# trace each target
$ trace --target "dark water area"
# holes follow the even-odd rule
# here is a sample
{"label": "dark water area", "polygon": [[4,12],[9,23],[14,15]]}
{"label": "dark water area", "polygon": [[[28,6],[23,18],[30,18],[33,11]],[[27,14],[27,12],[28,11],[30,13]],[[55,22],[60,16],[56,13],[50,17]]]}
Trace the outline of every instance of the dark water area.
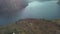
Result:
{"label": "dark water area", "polygon": [[[57,1],[46,1],[44,2],[34,1],[30,3],[29,3],[27,7],[22,10],[22,13],[20,10],[17,12],[18,13],[13,16],[10,16],[10,14],[8,18],[8,15],[3,15],[4,16],[0,15],[0,25],[4,25],[7,24],[12,23],[19,20],[20,19],[31,18],[35,18],[39,19],[42,18],[51,20],[54,19],[59,19],[60,17],[60,7],[57,3]],[[14,14],[14,13],[13,12],[13,14]]]}

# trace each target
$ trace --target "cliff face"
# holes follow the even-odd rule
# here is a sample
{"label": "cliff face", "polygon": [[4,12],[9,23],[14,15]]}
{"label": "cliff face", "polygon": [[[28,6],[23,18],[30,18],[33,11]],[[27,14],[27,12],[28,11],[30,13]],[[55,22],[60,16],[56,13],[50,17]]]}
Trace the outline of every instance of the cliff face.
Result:
{"label": "cliff face", "polygon": [[5,34],[6,32],[6,34],[14,32],[18,33],[16,32],[20,33],[19,32],[22,34],[60,34],[59,32],[59,28],[58,30],[59,26],[56,26],[55,22],[49,21],[51,20],[39,19],[23,19],[18,21],[14,24],[15,23],[2,27],[1,29],[0,27],[1,34]]}
{"label": "cliff face", "polygon": [[3,14],[4,12],[8,14],[12,14],[26,7],[27,6],[27,2],[24,0],[0,0],[0,10]]}
{"label": "cliff face", "polygon": [[60,5],[60,0],[58,0],[58,4]]}
{"label": "cliff face", "polygon": [[[6,22],[12,22],[17,20],[16,17],[19,11],[20,12],[21,12],[21,10],[25,8],[27,6],[27,2],[24,0],[0,0],[0,25],[4,25],[9,23]],[[3,23],[3,21],[4,21],[4,22]],[[20,14],[20,13],[19,13],[19,14]]]}
{"label": "cliff face", "polygon": [[19,9],[25,7],[27,3],[26,2],[25,0],[0,0],[0,5],[4,6],[1,8],[9,8],[12,9],[10,8],[15,9]]}

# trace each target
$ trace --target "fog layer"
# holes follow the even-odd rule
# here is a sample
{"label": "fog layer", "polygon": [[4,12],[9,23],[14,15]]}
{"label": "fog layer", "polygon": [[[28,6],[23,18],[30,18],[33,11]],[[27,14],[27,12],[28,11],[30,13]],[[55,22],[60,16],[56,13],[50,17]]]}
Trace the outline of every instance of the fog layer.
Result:
{"label": "fog layer", "polygon": [[[54,0],[54,1],[50,1],[50,0],[42,0],[42,1],[41,0],[38,1],[38,0],[37,1],[35,0],[34,1],[32,0],[32,2],[30,2],[30,0],[27,1],[27,0],[25,1],[25,0],[0,0],[0,25],[4,25],[9,23],[12,23],[18,21],[19,19],[25,19],[25,18],[37,18],[40,19],[40,18],[45,18],[45,19],[56,19],[56,18],[60,18],[60,6],[57,4],[57,1]],[[27,3],[27,2],[29,2]],[[43,1],[44,1],[44,2]],[[28,6],[27,6],[28,5]]]}
{"label": "fog layer", "polygon": [[57,5],[57,1],[48,1],[44,2],[34,1],[30,3],[29,4],[22,13],[21,17],[22,19],[25,18],[36,18],[40,19],[38,18],[50,19],[55,19],[60,18],[60,12],[59,8],[60,10],[58,3]]}

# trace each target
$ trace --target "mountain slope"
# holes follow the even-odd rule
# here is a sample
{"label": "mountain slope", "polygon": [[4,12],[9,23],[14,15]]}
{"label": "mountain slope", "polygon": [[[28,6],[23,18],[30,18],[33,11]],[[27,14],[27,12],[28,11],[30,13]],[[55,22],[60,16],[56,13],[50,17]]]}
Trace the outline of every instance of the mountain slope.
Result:
{"label": "mountain slope", "polygon": [[1,33],[0,31],[0,33],[3,34],[11,34],[13,32],[17,33],[18,34],[18,33],[23,34],[59,34],[59,30],[58,27],[59,29],[58,25],[57,27],[55,23],[49,20],[41,19],[23,19],[16,22],[17,23],[10,24],[6,26],[0,28]]}

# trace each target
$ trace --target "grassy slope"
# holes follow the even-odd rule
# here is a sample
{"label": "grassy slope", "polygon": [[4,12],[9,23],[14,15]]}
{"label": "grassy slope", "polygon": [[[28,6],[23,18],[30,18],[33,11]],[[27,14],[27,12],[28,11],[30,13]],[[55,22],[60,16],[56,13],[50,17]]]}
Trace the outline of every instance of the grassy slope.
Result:
{"label": "grassy slope", "polygon": [[52,21],[43,19],[23,19],[21,20],[20,20],[15,23],[5,26],[0,27],[0,34],[8,34],[16,31],[16,32],[20,30],[21,34],[56,34],[54,33],[60,34],[59,29],[58,30],[59,26],[56,26],[55,22],[56,23],[55,21],[54,23],[52,19]]}

